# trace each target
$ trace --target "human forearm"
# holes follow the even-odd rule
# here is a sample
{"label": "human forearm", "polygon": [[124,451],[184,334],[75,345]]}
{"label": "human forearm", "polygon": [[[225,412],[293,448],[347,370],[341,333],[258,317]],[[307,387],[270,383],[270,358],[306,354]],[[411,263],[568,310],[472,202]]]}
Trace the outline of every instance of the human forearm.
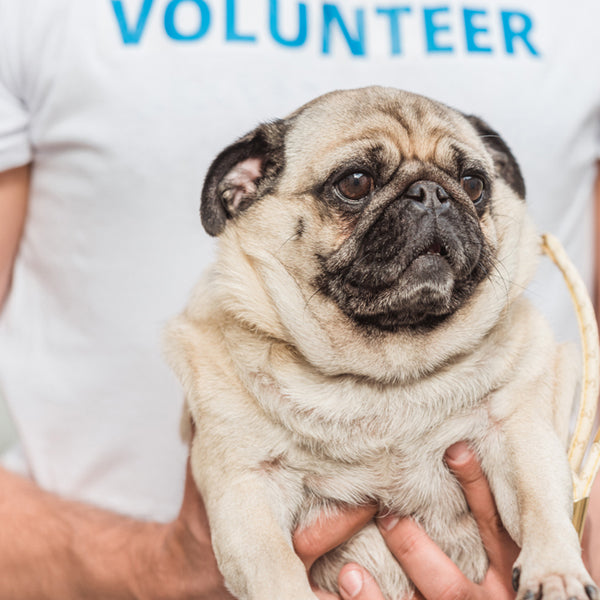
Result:
{"label": "human forearm", "polygon": [[15,600],[73,599],[150,600],[186,600],[192,598],[227,598],[211,552],[208,530],[197,524],[196,514],[202,511],[189,503],[187,517],[184,509],[177,520],[169,524],[162,524],[138,521],[79,503],[67,501],[41,490],[32,482],[0,469],[0,597]]}
{"label": "human forearm", "polygon": [[52,598],[72,599],[87,598],[113,598],[117,600],[139,598],[137,565],[144,562],[144,554],[156,548],[161,525],[139,522],[75,502],[69,502],[42,491],[29,481],[2,470],[0,476],[0,597],[18,600]]}

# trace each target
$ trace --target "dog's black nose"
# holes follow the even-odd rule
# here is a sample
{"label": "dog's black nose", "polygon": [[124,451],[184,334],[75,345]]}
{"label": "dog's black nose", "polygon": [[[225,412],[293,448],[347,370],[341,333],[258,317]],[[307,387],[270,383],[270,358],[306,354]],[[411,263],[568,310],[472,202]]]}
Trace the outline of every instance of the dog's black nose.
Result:
{"label": "dog's black nose", "polygon": [[439,214],[445,212],[449,207],[450,196],[443,187],[432,181],[424,180],[415,182],[405,193],[403,197],[411,200],[416,207],[422,210],[428,210]]}

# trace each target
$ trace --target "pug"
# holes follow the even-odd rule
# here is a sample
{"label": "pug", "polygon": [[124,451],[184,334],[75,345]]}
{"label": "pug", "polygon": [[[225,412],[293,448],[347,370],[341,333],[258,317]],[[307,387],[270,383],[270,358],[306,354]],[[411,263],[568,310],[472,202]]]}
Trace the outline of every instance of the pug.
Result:
{"label": "pug", "polygon": [[[571,475],[565,452],[568,418],[576,382],[569,349],[556,343],[546,322],[522,294],[533,273],[539,252],[539,236],[526,212],[524,182],[518,165],[503,139],[484,122],[429,99],[394,89],[372,87],[328,93],[306,104],[286,118],[261,125],[221,152],[209,168],[202,193],[201,216],[206,232],[219,238],[217,258],[193,293],[185,311],[167,326],[167,357],[184,388],[187,410],[196,428],[190,452],[193,475],[206,504],[215,554],[229,590],[240,599],[316,600],[304,568],[291,546],[291,532],[312,522],[321,511],[375,502],[381,512],[413,517],[470,579],[480,583],[487,570],[487,556],[462,491],[442,459],[446,448],[463,439],[475,449],[492,489],[504,527],[522,549],[513,569],[517,599],[596,599],[597,589],[583,565],[572,517]],[[370,570],[388,600],[406,598],[414,589],[372,523],[314,564],[311,574],[318,586],[336,593],[337,573],[350,560]]]}

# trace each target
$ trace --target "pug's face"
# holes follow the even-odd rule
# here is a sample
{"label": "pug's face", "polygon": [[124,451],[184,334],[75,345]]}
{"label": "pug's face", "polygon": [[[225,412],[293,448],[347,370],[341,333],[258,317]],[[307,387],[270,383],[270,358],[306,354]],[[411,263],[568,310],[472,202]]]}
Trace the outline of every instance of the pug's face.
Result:
{"label": "pug's face", "polygon": [[358,327],[383,331],[433,328],[464,305],[495,266],[499,238],[494,214],[505,195],[524,198],[524,185],[517,163],[500,137],[481,121],[419,96],[384,87],[330,93],[309,103],[284,120],[261,126],[222,152],[209,169],[203,192],[201,212],[205,229],[214,236],[236,226],[241,237],[252,237],[268,246],[270,237],[287,245],[280,258],[307,294],[318,294],[331,301]]}

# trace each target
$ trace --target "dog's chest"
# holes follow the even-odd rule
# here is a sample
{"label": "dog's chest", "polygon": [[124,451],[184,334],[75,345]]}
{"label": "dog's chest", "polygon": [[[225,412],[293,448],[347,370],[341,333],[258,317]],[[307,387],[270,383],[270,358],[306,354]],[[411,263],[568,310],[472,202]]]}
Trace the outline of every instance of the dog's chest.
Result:
{"label": "dog's chest", "polygon": [[377,503],[380,507],[400,514],[417,516],[437,529],[451,527],[467,509],[461,489],[445,464],[444,453],[449,446],[461,440],[469,441],[481,453],[496,451],[498,430],[490,417],[490,404],[506,377],[506,363],[484,373],[475,367],[478,361],[470,360],[409,383],[385,385],[351,376],[326,376],[281,352],[282,360],[278,360],[278,353],[271,351],[260,364],[248,365],[238,371],[245,386],[258,403],[273,433],[262,437],[278,441],[271,448],[273,460],[263,462],[265,477],[278,495],[282,492],[288,503],[284,522],[290,525],[309,521],[324,505]]}
{"label": "dog's chest", "polygon": [[364,432],[357,428],[352,446],[353,456],[340,459],[344,448],[327,444],[317,447],[312,442],[308,447],[296,444],[289,454],[290,468],[302,474],[302,483],[306,497],[313,501],[338,502],[353,504],[374,501],[383,509],[390,509],[400,514],[411,515],[431,515],[440,505],[441,497],[447,504],[442,511],[448,513],[449,507],[454,506],[453,513],[462,512],[464,507],[463,498],[456,481],[446,465],[444,455],[447,448],[459,440],[468,440],[484,452],[488,446],[494,443],[495,430],[488,426],[486,411],[477,410],[467,416],[463,415],[449,418],[424,431],[409,431],[399,426],[396,435],[379,438],[375,436],[365,441]]}
{"label": "dog's chest", "polygon": [[454,391],[447,391],[443,385],[428,386],[429,392],[425,397],[418,386],[388,388],[358,384],[339,378],[333,381],[325,378],[307,389],[307,378],[298,389],[289,373],[284,382],[263,374],[254,378],[254,392],[278,429],[286,430],[288,443],[275,468],[269,468],[267,476],[276,480],[289,481],[291,476],[302,488],[302,494],[309,504],[338,503],[360,504],[371,501],[402,514],[429,514],[440,498],[448,498],[462,511],[463,498],[443,459],[446,448],[460,440],[468,440],[483,449],[494,430],[490,424],[485,402],[454,385]]}

